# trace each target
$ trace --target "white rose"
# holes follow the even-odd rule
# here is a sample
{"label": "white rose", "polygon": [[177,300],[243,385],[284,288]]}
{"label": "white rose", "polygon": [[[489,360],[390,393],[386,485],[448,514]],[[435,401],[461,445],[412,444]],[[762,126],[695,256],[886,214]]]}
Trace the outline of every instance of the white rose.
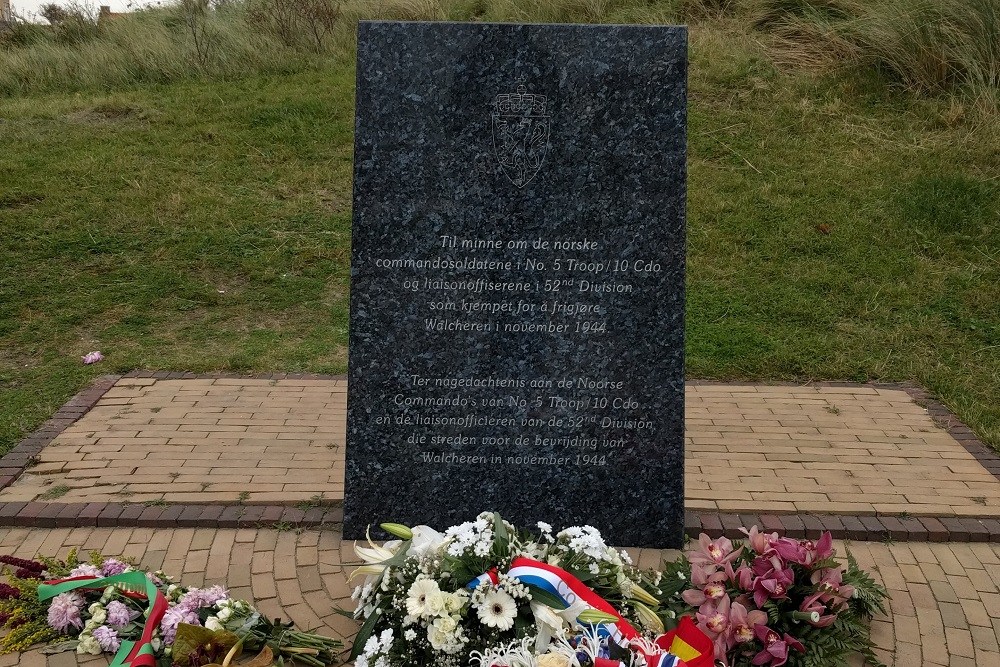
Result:
{"label": "white rose", "polygon": [[217,616],[220,621],[224,621],[228,620],[231,616],[233,611],[228,607],[222,609],[218,612]]}
{"label": "white rose", "polygon": [[214,616],[211,616],[206,619],[204,626],[207,629],[213,631],[220,631],[224,629],[223,625],[220,623],[220,619]]}
{"label": "white rose", "polygon": [[91,634],[81,634],[77,648],[77,653],[81,655],[85,654],[96,655],[100,655],[102,651],[100,644]]}
{"label": "white rose", "polygon": [[107,619],[107,613],[103,608],[92,614],[91,621],[99,625],[103,624]]}

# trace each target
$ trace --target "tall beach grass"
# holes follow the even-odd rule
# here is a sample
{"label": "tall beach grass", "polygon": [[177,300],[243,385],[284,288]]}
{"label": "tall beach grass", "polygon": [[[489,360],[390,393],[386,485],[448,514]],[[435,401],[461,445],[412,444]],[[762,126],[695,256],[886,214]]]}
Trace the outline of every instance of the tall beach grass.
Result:
{"label": "tall beach grass", "polygon": [[0,37],[0,95],[50,91],[107,89],[201,77],[232,78],[258,73],[280,73],[320,66],[327,58],[353,54],[356,23],[363,19],[502,21],[550,23],[690,23],[699,29],[723,22],[724,31],[763,32],[778,65],[864,69],[883,74],[885,80],[923,95],[954,95],[975,99],[996,110],[1000,102],[1000,0],[233,0],[214,10],[207,0],[175,0],[163,7],[144,10],[118,19],[88,24],[86,15],[67,40],[65,27],[54,29],[23,23]]}
{"label": "tall beach grass", "polygon": [[996,110],[1000,97],[1000,0],[756,0],[751,7],[754,24],[780,38],[786,61],[806,64],[849,65],[880,71],[890,80],[918,94],[936,95],[956,92]]}

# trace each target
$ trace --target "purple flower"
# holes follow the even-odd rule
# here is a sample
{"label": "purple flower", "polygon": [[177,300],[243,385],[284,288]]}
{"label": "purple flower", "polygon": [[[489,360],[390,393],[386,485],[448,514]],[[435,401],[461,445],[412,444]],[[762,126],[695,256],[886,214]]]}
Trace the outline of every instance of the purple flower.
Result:
{"label": "purple flower", "polygon": [[68,578],[86,576],[101,577],[103,576],[100,568],[88,563],[84,563],[79,565],[68,573]]}
{"label": "purple flower", "polygon": [[100,351],[94,351],[87,354],[82,357],[83,363],[87,365],[93,364],[103,360],[103,356]]}
{"label": "purple flower", "polygon": [[[4,583],[0,583],[0,600],[16,599],[20,597],[20,591],[16,588]],[[29,577],[20,577],[24,579]]]}
{"label": "purple flower", "polygon": [[54,629],[64,634],[71,627],[83,629],[83,622],[80,616],[80,611],[85,602],[84,598],[75,593],[63,593],[56,596],[50,605],[48,613],[48,624]]}
{"label": "purple flower", "polygon": [[168,645],[172,645],[176,636],[177,626],[181,623],[185,623],[191,625],[201,625],[199,618],[196,611],[177,605],[167,610],[161,622],[161,631],[164,643]]}
{"label": "purple flower", "polygon": [[116,575],[122,573],[127,569],[128,565],[114,558],[110,558],[105,560],[101,567],[102,574],[106,577]]}
{"label": "purple flower", "polygon": [[228,597],[228,592],[221,586],[213,586],[206,589],[191,588],[180,600],[178,606],[191,610],[195,610],[206,607],[210,607],[220,600]]}
{"label": "purple flower", "polygon": [[121,642],[115,630],[106,626],[101,626],[93,630],[93,635],[100,645],[102,650],[106,652],[113,653],[117,652],[121,645]]}
{"label": "purple flower", "polygon": [[119,629],[124,627],[137,617],[139,616],[139,612],[130,610],[126,605],[119,601],[112,601],[106,606],[107,616],[107,623],[114,628]]}

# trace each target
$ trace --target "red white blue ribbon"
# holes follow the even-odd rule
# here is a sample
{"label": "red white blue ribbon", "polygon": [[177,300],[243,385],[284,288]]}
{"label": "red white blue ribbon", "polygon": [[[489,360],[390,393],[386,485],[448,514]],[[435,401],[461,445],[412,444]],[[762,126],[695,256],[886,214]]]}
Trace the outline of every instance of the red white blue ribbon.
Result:
{"label": "red white blue ribbon", "polygon": [[[646,667],[684,667],[685,663],[675,656],[666,653],[653,656],[648,654],[643,654],[646,661]],[[627,667],[623,662],[615,660],[601,658],[597,658],[593,667]]]}
{"label": "red white blue ribbon", "polygon": [[[640,634],[612,606],[577,578],[565,570],[539,561],[523,557],[513,560],[508,576],[524,584],[534,586],[545,591],[558,599],[567,607],[571,607],[582,601],[586,608],[598,610],[618,619],[614,623],[602,624],[597,627],[598,636],[608,638],[623,646]],[[497,585],[498,575],[494,569],[475,578],[468,584],[468,588],[474,589],[487,582]]]}

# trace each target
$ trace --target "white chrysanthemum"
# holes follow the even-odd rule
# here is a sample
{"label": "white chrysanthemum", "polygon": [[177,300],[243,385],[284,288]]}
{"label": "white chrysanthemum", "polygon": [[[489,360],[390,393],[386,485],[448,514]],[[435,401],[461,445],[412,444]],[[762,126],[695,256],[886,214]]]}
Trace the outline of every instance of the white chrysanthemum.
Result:
{"label": "white chrysanthemum", "polygon": [[456,618],[449,616],[436,618],[428,629],[428,641],[434,649],[451,655],[458,653],[464,647],[466,639]]}
{"label": "white chrysanthemum", "polygon": [[430,615],[435,616],[448,615],[448,600],[450,596],[448,593],[439,590],[428,595],[426,599],[426,607]]}
{"label": "white chrysanthemum", "polygon": [[478,617],[483,624],[501,630],[508,630],[513,627],[517,611],[515,600],[504,591],[498,589],[487,592],[477,610]]}
{"label": "white chrysanthemum", "polygon": [[424,578],[425,579],[417,579],[409,589],[406,604],[407,611],[409,615],[421,617],[432,615],[429,604],[429,600],[436,594],[440,592],[437,582],[433,580]]}
{"label": "white chrysanthemum", "polygon": [[448,594],[445,603],[446,611],[449,613],[455,613],[461,611],[469,597],[468,591],[464,589],[453,593]]}
{"label": "white chrysanthemum", "polygon": [[407,641],[412,641],[416,639],[417,635],[416,631],[411,628],[404,631],[404,639]]}

